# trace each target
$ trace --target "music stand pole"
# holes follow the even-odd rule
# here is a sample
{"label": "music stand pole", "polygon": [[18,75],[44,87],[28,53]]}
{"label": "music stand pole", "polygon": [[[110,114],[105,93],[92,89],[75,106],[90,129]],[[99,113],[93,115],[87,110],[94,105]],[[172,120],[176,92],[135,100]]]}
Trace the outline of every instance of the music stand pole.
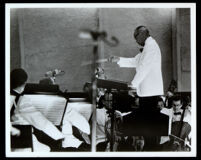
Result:
{"label": "music stand pole", "polygon": [[91,139],[92,141],[91,146],[91,150],[92,152],[96,152],[96,101],[97,93],[96,95],[97,91],[97,81],[95,75],[96,63],[95,63],[97,58],[97,54],[98,46],[97,40],[96,39],[94,40],[95,42],[93,50],[93,61],[92,68],[94,69],[91,69],[95,72],[93,72],[92,81],[92,110],[93,108],[92,117],[92,135]]}
{"label": "music stand pole", "polygon": [[110,42],[107,40],[106,39],[107,34],[104,32],[93,32],[91,31],[90,33],[92,38],[94,42],[93,55],[93,60],[92,67],[94,70],[92,77],[92,106],[93,110],[92,117],[92,134],[91,139],[92,141],[91,146],[91,150],[92,152],[96,152],[96,107],[97,89],[97,81],[95,75],[96,66],[96,62],[98,58],[98,53],[97,55],[98,49],[98,41],[101,40],[105,42],[110,46],[116,46],[118,44],[118,40],[114,37],[112,37],[112,41],[114,41],[114,43]]}

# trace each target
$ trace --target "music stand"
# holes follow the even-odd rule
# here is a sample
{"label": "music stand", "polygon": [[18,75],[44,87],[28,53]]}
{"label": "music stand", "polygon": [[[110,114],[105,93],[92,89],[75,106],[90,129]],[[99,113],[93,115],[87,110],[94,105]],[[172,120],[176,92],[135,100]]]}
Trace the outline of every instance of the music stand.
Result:
{"label": "music stand", "polygon": [[60,97],[62,97],[66,99],[66,101],[63,112],[61,119],[57,127],[58,128],[61,130],[61,126],[62,126],[65,113],[67,108],[67,103],[68,105],[69,98],[67,93],[63,92],[59,89],[59,85],[45,84],[28,83],[27,83],[25,87],[25,89],[23,93],[23,95],[56,95]]}
{"label": "music stand", "polygon": [[112,47],[113,47],[117,46],[119,42],[117,38],[115,37],[111,37],[111,41],[106,40],[107,34],[105,31],[101,32],[97,31],[93,31],[88,29],[82,29],[79,35],[80,38],[88,39],[92,39],[94,43],[93,50],[93,60],[92,67],[94,70],[92,77],[92,106],[93,110],[92,121],[92,137],[91,135],[92,143],[91,147],[92,152],[95,152],[96,150],[96,107],[97,85],[97,81],[95,76],[96,68],[96,63],[99,57],[98,56],[98,42],[102,41],[106,44]]}
{"label": "music stand", "polygon": [[114,139],[115,122],[115,108],[116,110],[114,103],[114,93],[116,93],[122,91],[128,91],[128,84],[129,83],[120,81],[112,80],[97,79],[97,87],[100,88],[106,88],[107,90],[107,92],[105,94],[105,101],[107,102],[107,106],[106,106],[109,112],[109,116],[111,117],[111,130],[110,147],[110,151],[113,151]]}

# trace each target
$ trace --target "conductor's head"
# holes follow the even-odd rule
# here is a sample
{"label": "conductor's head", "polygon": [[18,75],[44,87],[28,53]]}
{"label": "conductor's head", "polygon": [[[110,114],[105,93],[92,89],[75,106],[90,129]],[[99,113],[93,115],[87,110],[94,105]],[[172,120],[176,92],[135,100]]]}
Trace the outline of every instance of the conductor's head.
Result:
{"label": "conductor's head", "polygon": [[139,26],[135,29],[134,33],[134,37],[136,41],[139,45],[144,46],[145,44],[146,39],[150,36],[149,31],[145,26]]}
{"label": "conductor's head", "polygon": [[26,71],[21,68],[17,68],[17,69],[12,70],[10,76],[10,84],[11,90],[15,89],[16,90],[20,93],[22,93],[24,89],[26,82],[28,78],[28,76],[26,72]]}

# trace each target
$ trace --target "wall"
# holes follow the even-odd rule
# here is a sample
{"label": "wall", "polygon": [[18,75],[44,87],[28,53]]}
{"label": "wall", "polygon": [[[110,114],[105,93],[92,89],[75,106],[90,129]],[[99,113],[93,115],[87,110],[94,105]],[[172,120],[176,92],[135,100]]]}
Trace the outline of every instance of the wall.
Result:
{"label": "wall", "polygon": [[[56,68],[61,69],[65,71],[65,75],[57,77],[56,81],[60,86],[61,90],[67,89],[70,91],[82,91],[84,83],[91,80],[92,69],[90,65],[83,67],[80,65],[82,61],[92,59],[92,52],[93,46],[92,41],[88,40],[83,40],[78,37],[78,34],[81,28],[87,28],[89,27],[96,30],[98,26],[98,20],[97,9],[58,9],[54,8],[48,9],[36,9],[32,8],[30,9],[18,9],[19,21],[19,26],[20,38],[19,36],[21,51],[21,65],[29,74],[29,82],[38,83],[40,79],[44,77],[45,72]],[[13,19],[15,15],[12,15]]]}
{"label": "wall", "polygon": [[13,69],[21,67],[21,62],[20,49],[19,34],[19,30],[17,10],[16,9],[12,9],[11,11],[10,28],[11,28],[10,33],[10,62],[11,66],[10,64],[10,69],[13,70]]}
{"label": "wall", "polygon": [[185,8],[183,9],[177,9],[177,14],[176,18],[177,22],[177,32],[176,30],[177,37],[177,41],[176,39],[177,45],[176,49],[177,53],[177,77],[178,87],[178,91],[191,91],[191,63],[190,40],[190,9],[185,9]]}
{"label": "wall", "polygon": [[[135,56],[139,52],[137,44],[133,38],[133,33],[135,28],[140,25],[146,25],[150,31],[151,36],[155,38],[159,45],[161,50],[162,58],[162,70],[164,82],[164,87],[166,91],[172,78],[172,12],[174,12],[174,9],[140,9],[142,8],[134,9],[124,9],[118,8],[120,9],[102,9],[101,15],[102,17],[102,28],[107,31],[111,35],[115,35],[120,41],[119,47],[112,48],[104,45],[104,53],[106,58],[110,55],[129,57]],[[130,82],[133,78],[135,74],[135,69],[121,68],[118,67],[117,64],[105,64],[104,66],[109,79],[115,79]]]}
{"label": "wall", "polygon": [[[38,83],[39,79],[43,78],[46,71],[57,68],[66,71],[65,75],[57,78],[57,83],[60,85],[61,89],[67,89],[70,91],[81,91],[84,83],[91,80],[92,69],[90,65],[84,66],[79,65],[83,62],[92,60],[93,55],[92,54],[93,44],[91,40],[83,40],[78,38],[79,29],[82,28],[99,29],[107,31],[108,36],[114,36],[118,38],[120,42],[117,47],[109,47],[102,43],[100,49],[101,53],[100,57],[107,57],[110,55],[123,56],[128,57],[135,56],[138,52],[137,44],[133,38],[133,30],[139,25],[144,25],[148,27],[152,36],[156,39],[161,49],[162,57],[162,67],[165,90],[167,88],[172,78],[172,13],[175,9],[122,9],[120,8],[112,9],[54,9],[18,9],[16,14],[11,14],[12,23],[16,22],[16,26],[11,28],[12,36],[12,41],[18,40],[19,43],[11,43],[11,48],[19,48],[11,50],[11,62],[12,66],[22,65],[29,74],[29,82]],[[124,69],[120,68],[115,64],[108,64],[106,63],[102,65],[105,69],[108,78],[125,81],[131,81],[135,74],[135,69]],[[18,21],[16,15],[18,15]],[[19,28],[19,34],[17,32]]]}

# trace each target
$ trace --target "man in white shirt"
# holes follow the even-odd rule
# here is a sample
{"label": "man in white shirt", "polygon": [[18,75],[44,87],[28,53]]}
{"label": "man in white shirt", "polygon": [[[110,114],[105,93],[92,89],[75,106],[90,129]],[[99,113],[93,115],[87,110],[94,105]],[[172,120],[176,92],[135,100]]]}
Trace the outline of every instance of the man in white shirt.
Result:
{"label": "man in white shirt", "polygon": [[140,27],[137,27],[134,33],[134,37],[139,45],[143,46],[143,51],[132,58],[128,58],[118,57],[113,56],[109,58],[109,61],[113,62],[117,62],[117,64],[121,67],[136,68],[136,74],[131,82],[131,87],[136,89],[139,97],[148,97],[162,95],[164,94],[163,85],[163,81],[161,69],[161,52],[159,47],[157,43],[149,34],[149,32],[147,28],[143,26],[138,26]]}
{"label": "man in white shirt", "polygon": [[181,97],[176,95],[177,96],[173,96],[172,99],[172,108],[168,109],[169,108],[163,108],[161,111],[161,113],[165,114],[169,116],[171,120],[171,122],[175,122],[180,121],[183,113],[184,112],[184,114],[183,121],[189,123],[187,124],[191,124],[191,111],[187,108],[185,109],[185,113],[184,110],[183,105]]}
{"label": "man in white shirt", "polygon": [[[163,81],[161,67],[161,52],[159,47],[156,41],[150,36],[149,31],[145,26],[140,26],[135,29],[134,34],[134,38],[139,45],[143,47],[143,48],[142,52],[138,54],[134,57],[132,58],[128,58],[112,56],[108,58],[109,63],[110,62],[115,62],[121,67],[136,68],[136,73],[131,83],[130,87],[135,90],[137,91],[137,95],[139,96],[139,102],[140,104],[139,111],[143,117],[146,117],[148,121],[152,119],[153,116],[154,118],[157,112],[158,114],[157,104],[158,96],[163,95],[164,93],[163,85]],[[148,141],[147,139],[147,143],[148,145]]]}
{"label": "man in white shirt", "polygon": [[[49,137],[49,141],[51,141],[51,143],[47,143],[48,145],[51,144],[50,148],[54,150],[56,145],[57,147],[62,140],[62,147],[64,148],[58,148],[62,151],[69,151],[69,149],[76,150],[78,150],[75,148],[81,147],[85,144],[84,143],[75,137],[73,136],[72,129],[72,125],[76,126],[78,128],[83,132],[89,135],[90,131],[90,128],[87,120],[81,115],[77,112],[73,110],[68,110],[65,115],[63,122],[62,131],[58,130],[41,112],[37,110],[33,104],[30,99],[28,99],[21,95],[24,90],[28,76],[26,72],[22,69],[21,68],[17,69],[14,69],[11,73],[11,114],[10,112],[11,118],[11,134],[14,135],[20,135],[20,131],[15,128],[12,127],[12,125],[31,125],[42,133],[46,136]],[[35,140],[39,145],[35,147],[35,149],[40,151],[40,146],[46,146],[38,142],[40,137],[37,137],[35,131],[33,136]],[[85,128],[81,126],[80,126],[79,122],[82,122],[82,125],[86,127]],[[21,105],[18,105],[17,101],[16,103],[17,99],[19,99],[19,104]],[[20,102],[22,102],[20,97],[24,98],[23,99],[23,103]],[[50,151],[50,149],[45,150]],[[44,143],[46,142],[41,142]]]}
{"label": "man in white shirt", "polygon": [[108,61],[113,62],[117,62],[117,64],[121,67],[136,68],[136,73],[131,83],[130,87],[136,89],[137,93],[137,94],[140,98],[140,108],[144,110],[145,111],[153,111],[156,109],[158,96],[163,95],[164,93],[163,85],[163,81],[161,67],[161,52],[159,47],[157,43],[149,34],[149,33],[148,29],[144,26],[141,26],[137,27],[134,33],[134,39],[135,37],[137,43],[143,47],[143,51],[135,56],[134,58],[126,58],[113,56],[109,57]]}
{"label": "man in white shirt", "polygon": [[[11,95],[10,99],[11,101],[10,106],[11,112],[10,110],[11,129],[11,135],[14,136],[19,136],[21,135],[21,131],[14,127],[12,126],[24,125],[28,125],[32,124],[34,126],[35,123],[37,127],[40,127],[40,123],[42,126],[42,122],[39,122],[38,125],[33,121],[33,124],[28,122],[24,116],[23,118],[24,113],[23,115],[24,110],[26,114],[27,110],[25,108],[25,110],[21,108],[17,107],[17,102],[20,101],[20,97],[24,90],[26,82],[28,78],[28,76],[26,72],[22,69],[21,68],[17,69],[14,69],[11,73],[11,78],[10,82],[11,90],[10,89]],[[32,135],[33,145],[33,150],[36,151],[44,151],[42,152],[50,151],[50,148],[47,146],[39,142],[35,136],[36,135]],[[52,135],[56,140],[61,139],[65,138],[64,137],[58,130],[56,133]],[[25,151],[29,151],[30,150],[24,149],[13,149],[11,148],[12,151],[19,152]],[[48,132],[49,128],[43,129]],[[30,108],[32,108],[31,105]],[[44,126],[43,126],[44,128],[46,127]]]}
{"label": "man in white shirt", "polygon": [[[169,108],[163,108],[160,112],[169,116],[170,125],[169,126],[169,134],[180,138],[184,140],[186,142],[188,142],[188,139],[191,139],[190,135],[191,129],[191,112],[187,107],[183,106],[182,100],[181,96],[177,96],[177,95],[172,97],[172,108],[168,109]],[[172,137],[166,136],[162,136],[161,138],[161,142],[159,143],[163,144],[165,150],[174,150],[174,149],[171,144],[175,144],[175,142],[177,143],[178,141],[172,141],[175,139]],[[181,123],[176,123],[178,122],[183,122]],[[183,127],[181,125],[182,123]],[[175,140],[177,140],[176,138]]]}

